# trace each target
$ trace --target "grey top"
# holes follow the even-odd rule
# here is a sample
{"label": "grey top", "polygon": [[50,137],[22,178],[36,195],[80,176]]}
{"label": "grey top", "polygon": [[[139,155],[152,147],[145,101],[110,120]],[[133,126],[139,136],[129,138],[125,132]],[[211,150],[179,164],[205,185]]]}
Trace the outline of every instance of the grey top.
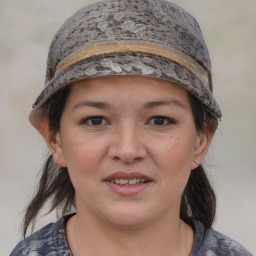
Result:
{"label": "grey top", "polygon": [[[23,255],[30,256],[72,256],[72,254],[67,243],[65,235],[65,224],[68,219],[71,215],[67,215],[58,220],[56,223],[51,223],[31,235],[24,240],[18,243],[18,244],[9,256],[19,256]],[[228,237],[212,229],[205,229],[203,225],[198,221],[194,221],[194,228],[195,236],[194,243],[192,251],[189,256],[254,256],[249,252],[245,248],[235,241]]]}

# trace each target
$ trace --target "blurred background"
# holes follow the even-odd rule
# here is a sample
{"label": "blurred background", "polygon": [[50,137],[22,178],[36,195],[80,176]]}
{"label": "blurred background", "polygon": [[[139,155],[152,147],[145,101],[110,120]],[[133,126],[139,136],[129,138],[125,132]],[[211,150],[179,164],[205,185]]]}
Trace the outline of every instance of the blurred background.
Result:
{"label": "blurred background", "polygon": [[[218,210],[214,228],[237,240],[256,255],[255,231],[256,227],[256,78],[256,14],[256,0],[216,0],[212,1],[198,0],[172,0],[196,17],[200,24],[211,54],[213,70],[214,93],[223,111],[223,118],[220,124],[212,146],[205,162],[208,168],[210,177],[216,190],[218,198]],[[28,116],[31,106],[39,92],[43,89],[48,48],[53,35],[63,22],[75,11],[93,0],[0,0],[0,38],[1,42],[0,53],[0,75],[1,79],[0,104],[0,200],[1,204],[0,219],[0,256],[7,256],[21,238],[21,226],[22,212],[33,193],[38,172],[47,153],[46,146],[37,132],[28,122]],[[38,228],[55,219],[55,213],[39,220]]]}

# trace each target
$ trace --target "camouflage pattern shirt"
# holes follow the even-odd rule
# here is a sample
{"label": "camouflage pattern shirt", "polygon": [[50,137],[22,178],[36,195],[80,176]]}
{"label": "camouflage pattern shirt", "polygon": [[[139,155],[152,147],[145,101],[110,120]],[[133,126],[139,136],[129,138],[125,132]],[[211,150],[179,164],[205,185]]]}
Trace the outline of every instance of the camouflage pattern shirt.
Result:
{"label": "camouflage pattern shirt", "polygon": [[[55,223],[51,223],[31,235],[22,241],[17,244],[17,245],[10,255],[11,256],[24,256],[22,255],[31,256],[72,256],[71,252],[68,245],[65,234],[65,225],[68,219],[72,215],[64,216]],[[202,223],[198,221],[194,221],[194,229],[195,235],[193,248],[189,256],[254,256],[249,252],[245,248],[235,241],[224,235],[218,232],[213,229],[205,229]]]}

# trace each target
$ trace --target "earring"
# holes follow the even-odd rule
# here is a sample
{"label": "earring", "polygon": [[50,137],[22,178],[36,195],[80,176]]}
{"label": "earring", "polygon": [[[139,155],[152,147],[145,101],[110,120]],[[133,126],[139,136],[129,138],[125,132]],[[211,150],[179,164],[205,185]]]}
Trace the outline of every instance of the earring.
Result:
{"label": "earring", "polygon": [[198,165],[199,165],[199,163],[195,158],[194,162]]}

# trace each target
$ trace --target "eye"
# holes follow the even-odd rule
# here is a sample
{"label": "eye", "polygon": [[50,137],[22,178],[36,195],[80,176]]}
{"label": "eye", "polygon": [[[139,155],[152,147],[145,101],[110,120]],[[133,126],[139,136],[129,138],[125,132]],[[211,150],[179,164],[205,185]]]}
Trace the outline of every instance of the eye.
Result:
{"label": "eye", "polygon": [[104,117],[100,116],[92,116],[94,117],[89,117],[84,120],[80,123],[85,124],[92,126],[100,126],[108,124],[107,120]]}
{"label": "eye", "polygon": [[174,124],[175,122],[170,118],[162,116],[154,116],[156,117],[152,117],[149,122],[149,124],[157,126],[166,126],[170,124]]}

